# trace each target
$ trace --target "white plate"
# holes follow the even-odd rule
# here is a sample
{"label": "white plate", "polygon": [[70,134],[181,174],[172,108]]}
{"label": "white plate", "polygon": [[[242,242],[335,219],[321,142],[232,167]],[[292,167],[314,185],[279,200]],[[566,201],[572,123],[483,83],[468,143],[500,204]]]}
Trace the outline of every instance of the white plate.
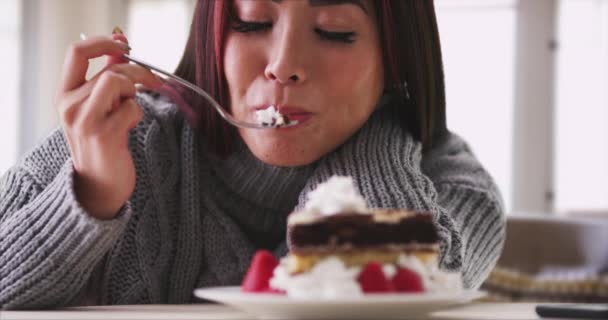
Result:
{"label": "white plate", "polygon": [[334,299],[330,300],[322,299],[305,300],[293,299],[283,295],[265,294],[242,293],[239,287],[198,288],[194,293],[197,297],[228,305],[262,319],[377,319],[381,318],[404,319],[416,317],[453,306],[464,304],[486,295],[479,291],[466,291],[459,293],[393,294],[370,294],[357,298]]}

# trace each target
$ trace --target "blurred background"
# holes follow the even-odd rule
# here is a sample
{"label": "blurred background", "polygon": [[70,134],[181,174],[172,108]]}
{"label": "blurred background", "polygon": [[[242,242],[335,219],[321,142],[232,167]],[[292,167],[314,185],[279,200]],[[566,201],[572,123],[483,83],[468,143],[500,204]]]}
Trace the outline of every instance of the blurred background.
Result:
{"label": "blurred background", "polygon": [[[445,64],[449,128],[469,141],[474,151],[495,178],[503,194],[509,218],[508,240],[498,269],[490,278],[488,288],[512,298],[540,297],[529,292],[548,290],[551,298],[556,281],[574,283],[574,287],[557,287],[557,292],[578,292],[579,296],[608,299],[608,237],[608,228],[603,217],[608,217],[608,42],[608,0],[436,0]],[[173,70],[179,61],[186,39],[195,0],[0,0],[0,111],[0,175],[58,126],[58,121],[53,101],[66,48],[70,43],[79,39],[79,34],[109,34],[115,25],[122,26],[130,41],[134,55],[168,70]],[[583,219],[591,216],[600,218],[591,222]],[[513,286],[514,281],[525,289]]]}

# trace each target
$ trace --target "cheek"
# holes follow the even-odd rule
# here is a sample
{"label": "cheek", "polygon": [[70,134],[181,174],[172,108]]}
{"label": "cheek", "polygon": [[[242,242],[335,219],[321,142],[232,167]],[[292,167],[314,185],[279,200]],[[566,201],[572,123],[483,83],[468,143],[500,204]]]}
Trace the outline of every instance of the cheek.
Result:
{"label": "cheek", "polygon": [[[348,104],[343,111],[351,112],[356,110],[359,117],[363,113],[370,113],[377,102],[382,92],[384,86],[383,79],[384,78],[382,62],[378,54],[372,54],[363,50],[348,54],[340,53],[327,54],[323,61],[323,75],[326,91],[329,93],[328,98],[336,100],[335,102],[341,104]],[[362,61],[369,61],[363,64]]]}
{"label": "cheek", "polygon": [[224,48],[223,65],[224,72],[228,86],[232,86],[238,79],[238,70],[240,66],[238,65],[239,57],[239,52],[237,43],[230,38],[232,37],[228,37]]}
{"label": "cheek", "polygon": [[369,44],[365,43],[351,50],[327,50],[320,58],[322,65],[324,77],[334,86],[342,88],[349,88],[353,89],[358,88],[363,92],[369,92],[379,84],[382,84],[383,76],[383,67],[381,55],[378,48]]}
{"label": "cheek", "polygon": [[245,46],[239,41],[238,37],[233,36],[229,36],[226,41],[223,59],[224,66],[223,66],[226,79],[231,100],[231,103],[239,104],[241,99],[246,93],[248,88],[254,80],[256,76],[258,60],[254,54]]}

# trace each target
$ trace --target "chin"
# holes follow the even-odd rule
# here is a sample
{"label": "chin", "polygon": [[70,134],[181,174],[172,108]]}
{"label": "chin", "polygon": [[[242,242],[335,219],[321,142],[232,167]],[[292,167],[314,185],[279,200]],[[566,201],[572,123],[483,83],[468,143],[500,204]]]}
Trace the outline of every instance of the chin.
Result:
{"label": "chin", "polygon": [[325,154],[317,148],[310,148],[315,144],[306,144],[294,142],[293,140],[289,141],[282,139],[266,139],[268,140],[253,139],[249,140],[247,136],[244,136],[245,143],[253,155],[258,159],[266,164],[275,166],[286,167],[295,167],[308,165],[320,159]]}
{"label": "chin", "polygon": [[247,134],[250,132],[241,132],[241,136],[248,148],[255,157],[266,164],[275,166],[286,167],[296,167],[309,165],[315,162],[331,151],[331,145],[326,143],[322,144],[317,142],[313,139],[302,139],[295,135],[289,137],[282,135],[275,136],[271,135]]}
{"label": "chin", "polygon": [[287,167],[296,167],[308,165],[313,163],[319,159],[322,155],[316,156],[309,152],[305,152],[305,150],[288,150],[292,148],[285,150],[278,150],[275,148],[268,148],[271,150],[257,150],[254,148],[251,150],[255,157],[266,164],[274,166]]}

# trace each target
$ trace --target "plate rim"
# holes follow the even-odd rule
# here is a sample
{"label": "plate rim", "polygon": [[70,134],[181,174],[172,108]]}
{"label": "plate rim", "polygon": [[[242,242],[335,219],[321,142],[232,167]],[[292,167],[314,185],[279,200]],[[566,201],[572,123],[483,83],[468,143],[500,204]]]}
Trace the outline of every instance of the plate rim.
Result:
{"label": "plate rim", "polygon": [[241,292],[241,286],[216,286],[214,287],[204,287],[195,289],[194,294],[196,297],[224,304],[230,304],[243,302],[250,303],[283,304],[283,303],[308,305],[313,304],[322,305],[363,303],[370,304],[401,303],[449,303],[460,304],[470,302],[488,295],[486,292],[481,290],[464,290],[460,292],[435,293],[391,293],[367,294],[362,297],[349,297],[333,299],[323,299],[291,298],[285,295],[280,295],[268,293],[247,293]]}

